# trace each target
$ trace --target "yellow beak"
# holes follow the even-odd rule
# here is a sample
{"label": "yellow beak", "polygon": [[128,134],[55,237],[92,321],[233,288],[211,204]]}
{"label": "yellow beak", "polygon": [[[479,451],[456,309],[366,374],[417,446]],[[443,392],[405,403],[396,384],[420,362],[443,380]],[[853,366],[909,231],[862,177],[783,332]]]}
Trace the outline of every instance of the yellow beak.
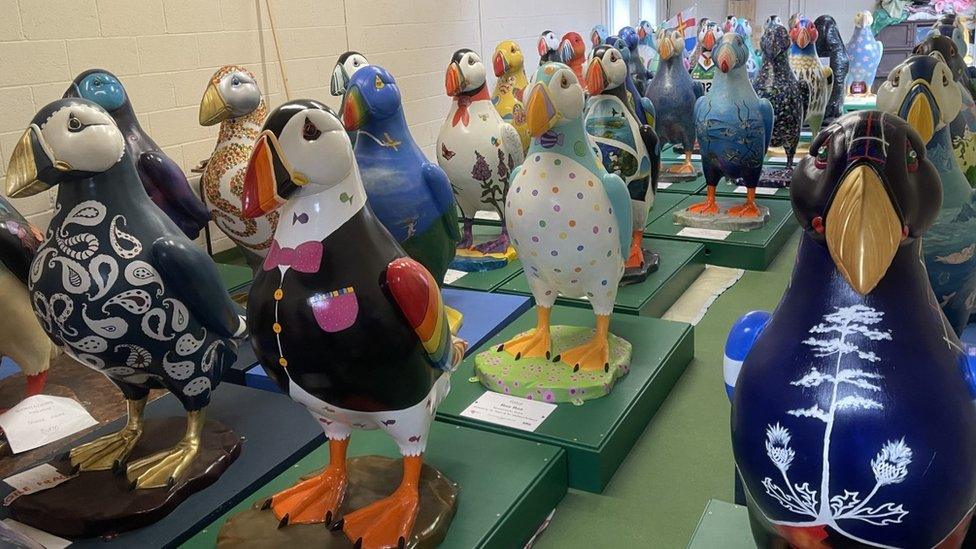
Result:
{"label": "yellow beak", "polygon": [[907,117],[907,121],[919,134],[922,139],[923,143],[927,143],[931,139],[935,132],[932,107],[930,102],[925,94],[919,94],[912,100]]}
{"label": "yellow beak", "polygon": [[665,38],[660,42],[659,49],[659,53],[662,60],[666,60],[671,58],[675,50],[674,46],[669,38]]}
{"label": "yellow beak", "polygon": [[231,117],[231,110],[229,106],[221,96],[216,85],[212,82],[208,85],[200,105],[199,116],[199,124],[203,126],[210,126],[221,122]]}
{"label": "yellow beak", "polygon": [[34,133],[38,132],[32,124],[24,133],[16,145],[9,162],[6,174],[7,195],[12,198],[20,198],[35,195],[51,187],[38,179],[38,168],[35,156],[34,147],[35,141],[39,142],[40,137]]}
{"label": "yellow beak", "polygon": [[902,225],[880,178],[874,169],[866,165],[860,165],[851,170],[840,184],[826,217],[825,232],[829,252],[838,269],[854,290],[863,295],[870,293],[881,280],[892,262],[902,239]]}
{"label": "yellow beak", "polygon": [[549,96],[548,88],[542,83],[538,81],[533,88],[528,101],[526,109],[526,125],[532,136],[538,137],[553,127],[557,121],[559,116]]}

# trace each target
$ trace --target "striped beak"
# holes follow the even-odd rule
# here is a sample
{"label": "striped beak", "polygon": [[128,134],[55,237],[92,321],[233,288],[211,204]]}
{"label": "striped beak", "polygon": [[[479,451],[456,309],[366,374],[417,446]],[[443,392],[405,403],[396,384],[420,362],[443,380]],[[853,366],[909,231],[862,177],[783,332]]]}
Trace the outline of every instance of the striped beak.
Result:
{"label": "striped beak", "polygon": [[231,117],[232,112],[230,107],[223,98],[220,93],[216,83],[211,82],[208,86],[201,102],[199,112],[199,124],[202,126],[210,126],[221,122]]}
{"label": "striped beak", "polygon": [[590,95],[596,95],[602,93],[605,89],[607,80],[605,70],[602,65],[602,60],[598,57],[594,57],[589,64],[585,77],[587,89]]}
{"label": "striped beak", "polygon": [[273,132],[265,130],[256,141],[245,174],[242,198],[242,212],[245,218],[257,218],[267,214],[284,204],[291,195],[307,182],[305,178],[293,170],[281,150],[279,142]]}
{"label": "striped beak", "polygon": [[457,63],[452,62],[448,67],[445,78],[445,86],[447,95],[451,97],[456,97],[460,94],[464,86],[464,79],[459,66]]}
{"label": "striped beak", "polygon": [[719,47],[716,57],[716,63],[720,71],[727,74],[731,69],[735,67],[738,61],[736,53],[732,46],[724,45]]}

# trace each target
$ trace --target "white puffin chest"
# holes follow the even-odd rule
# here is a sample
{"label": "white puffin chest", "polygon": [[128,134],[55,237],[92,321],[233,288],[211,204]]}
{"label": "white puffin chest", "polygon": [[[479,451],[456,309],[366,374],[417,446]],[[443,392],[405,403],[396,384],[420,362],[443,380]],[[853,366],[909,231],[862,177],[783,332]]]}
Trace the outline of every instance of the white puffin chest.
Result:
{"label": "white puffin chest", "polygon": [[470,217],[478,210],[495,210],[494,200],[500,205],[504,197],[504,177],[514,165],[515,161],[505,147],[502,137],[502,119],[489,100],[472,101],[465,109],[455,102],[440,130],[436,147],[438,163],[450,179],[463,215]]}

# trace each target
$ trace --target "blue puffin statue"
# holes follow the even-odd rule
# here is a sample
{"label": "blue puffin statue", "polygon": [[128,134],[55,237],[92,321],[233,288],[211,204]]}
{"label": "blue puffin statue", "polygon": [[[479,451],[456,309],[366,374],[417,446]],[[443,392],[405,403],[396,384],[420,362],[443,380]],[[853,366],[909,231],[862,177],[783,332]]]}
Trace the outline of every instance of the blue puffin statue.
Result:
{"label": "blue puffin statue", "polygon": [[[653,126],[655,123],[656,111],[652,101],[643,95],[638,89],[630,69],[631,51],[626,47],[626,43],[622,38],[615,36],[611,36],[606,39],[606,44],[617,50],[628,65],[628,73],[626,74],[625,87],[629,97],[626,103],[634,115],[641,124],[648,124]],[[597,48],[592,48],[591,53]],[[585,81],[580,83],[585,85]]]}
{"label": "blue puffin statue", "polygon": [[610,35],[608,29],[603,24],[597,24],[591,30],[590,37],[591,47],[595,47],[606,42]]}
{"label": "blue puffin statue", "polygon": [[872,29],[873,17],[870,11],[864,10],[856,13],[854,20],[854,32],[846,47],[847,52],[851,59],[850,68],[847,77],[847,94],[854,96],[875,96],[871,91],[883,53],[884,45],[881,41],[877,40]]}
{"label": "blue puffin statue", "polygon": [[[75,360],[106,375],[122,392],[128,404],[128,421],[122,430],[71,449],[70,462],[82,471],[122,469],[137,489],[172,486],[189,467],[200,449],[200,438],[205,422],[205,409],[224,372],[236,359],[237,343],[246,331],[241,309],[227,296],[211,258],[148,199],[126,145],[125,134],[101,106],[85,99],[65,98],[41,107],[14,150],[7,173],[7,193],[12,197],[29,196],[58,185],[57,205],[46,238],[32,262],[28,280],[34,312],[50,338]],[[127,460],[143,431],[142,415],[150,389],[166,389],[181,403],[188,413],[186,435],[174,447],[134,461]]]}
{"label": "blue puffin statue", "polygon": [[647,77],[647,71],[643,60],[639,51],[640,41],[639,33],[634,27],[626,26],[620,29],[617,35],[623,42],[629,53],[627,61],[629,72],[637,91],[639,97],[643,97],[646,87]]}
{"label": "blue puffin statue", "polygon": [[714,57],[717,69],[711,91],[697,100],[694,111],[698,142],[701,148],[702,166],[707,186],[706,201],[688,207],[689,212],[707,215],[719,214],[719,206],[716,200],[716,185],[724,177],[731,181],[741,180],[747,188],[746,202],[729,209],[727,213],[732,216],[755,219],[763,214],[755,201],[756,188],[762,171],[762,166],[771,137],[773,126],[773,108],[768,100],[759,98],[750,82],[745,68],[750,54],[742,36],[733,32],[724,35],[716,47]]}
{"label": "blue puffin statue", "polygon": [[820,133],[793,175],[791,198],[802,232],[792,279],[774,313],[749,312],[732,327],[725,348],[725,380],[732,399],[731,428],[735,467],[744,487],[753,536],[758,547],[961,547],[976,499],[976,405],[971,361],[941,312],[921,261],[922,237],[939,216],[940,186],[936,167],[927,159],[923,139],[902,119],[876,110],[845,114]]}
{"label": "blue puffin statue", "polygon": [[95,102],[109,113],[124,136],[126,149],[131,160],[135,165],[142,184],[151,199],[180,229],[188,238],[195,239],[210,220],[210,213],[207,207],[193,192],[181,168],[165,154],[140,125],[124,87],[115,75],[103,69],[90,69],[79,74],[65,92],[63,98],[78,97]]}
{"label": "blue puffin statue", "polygon": [[403,112],[400,91],[393,77],[387,70],[375,65],[359,68],[350,78],[343,98],[341,116],[348,131],[358,130],[355,153],[372,210],[408,254],[422,264],[440,284],[454,256],[460,235],[453,193],[447,176],[437,164],[428,160],[411,135]]}
{"label": "blue puffin statue", "polygon": [[904,118],[920,135],[941,182],[942,200],[940,214],[925,237],[924,260],[935,295],[952,327],[960,334],[968,322],[976,300],[976,208],[973,190],[955,158],[950,135],[950,124],[960,113],[962,92],[940,53],[934,52],[929,55],[914,55],[893,69],[878,91],[878,110]]}

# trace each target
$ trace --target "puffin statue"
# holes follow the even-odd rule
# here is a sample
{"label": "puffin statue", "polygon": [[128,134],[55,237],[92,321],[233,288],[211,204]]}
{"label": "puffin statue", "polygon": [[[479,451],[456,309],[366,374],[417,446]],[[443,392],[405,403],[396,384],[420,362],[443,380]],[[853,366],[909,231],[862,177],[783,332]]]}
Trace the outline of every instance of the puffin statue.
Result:
{"label": "puffin statue", "polygon": [[850,65],[850,58],[835,20],[831,15],[820,15],[815,19],[814,24],[818,33],[818,37],[815,43],[818,57],[828,58],[830,68],[833,74],[832,87],[825,111],[825,120],[829,121],[841,116],[843,112],[844,98],[846,94],[846,80],[848,76]]}
{"label": "puffin statue", "polygon": [[607,39],[610,35],[608,29],[603,24],[598,24],[593,27],[590,34],[591,47],[595,47],[605,43]]}
{"label": "puffin statue", "polygon": [[[963,89],[970,99],[976,98],[976,82],[970,75],[968,70],[970,67],[966,63],[961,51],[956,43],[950,38],[937,33],[931,33],[914,47],[913,54],[928,55],[934,52],[939,52],[950,69],[956,82],[962,85]],[[967,98],[963,96],[964,104]]]}
{"label": "puffin statue", "polygon": [[728,216],[753,219],[769,215],[755,201],[756,191],[773,128],[773,107],[767,99],[760,99],[752,87],[745,67],[749,53],[743,37],[735,33],[724,34],[715,51],[715,58],[718,69],[710,92],[697,100],[694,110],[697,137],[701,149],[702,167],[707,187],[706,201],[689,206],[688,212],[701,215],[715,215],[721,213],[716,198],[716,185],[724,177],[730,181],[742,180],[748,191],[744,204],[727,209]]}
{"label": "puffin statue", "polygon": [[[628,70],[625,80],[625,87],[629,95],[625,103],[637,119],[642,124],[648,124],[652,126],[655,124],[655,109],[652,102],[639,92],[632,76]],[[629,65],[631,52],[626,46],[624,40],[617,36],[611,36],[607,38],[607,44],[618,50],[624,61]]]}
{"label": "puffin statue", "polygon": [[[348,51],[340,55],[333,70],[330,85],[330,92],[333,97],[341,97],[345,92],[346,87],[353,74],[361,68],[370,64],[364,55],[355,51]],[[348,134],[353,147],[355,147],[358,131],[350,131]]]}
{"label": "puffin statue", "polygon": [[581,36],[573,30],[563,35],[562,39],[560,40],[557,58],[551,60],[561,62],[569,66],[577,77],[580,85],[582,86],[584,82],[583,68],[586,58],[586,51],[585,44]]}
{"label": "puffin statue", "polygon": [[918,134],[899,117],[876,111],[861,111],[842,116],[818,135],[793,176],[791,200],[802,231],[792,279],[774,313],[750,312],[732,326],[725,348],[725,379],[732,398],[731,435],[736,470],[743,487],[756,547],[961,547],[976,499],[976,409],[973,405],[972,359],[947,327],[920,260],[922,239],[939,214],[939,177]]}
{"label": "puffin statue", "polygon": [[666,167],[665,171],[670,174],[693,175],[696,170],[691,161],[695,140],[695,128],[694,109],[695,103],[704,93],[702,86],[693,80],[683,64],[684,39],[680,28],[675,30],[662,29],[658,32],[657,45],[660,58],[659,68],[654,77],[648,82],[646,97],[655,107],[655,130],[662,146],[667,143],[679,144],[683,147],[685,159],[683,164]]}
{"label": "puffin statue", "polygon": [[749,51],[749,58],[746,64],[746,69],[750,80],[754,79],[758,71],[761,61],[761,57],[755,48],[752,42],[752,28],[748,19],[744,18],[740,18],[733,15],[729,15],[722,29],[724,33],[728,33],[733,32],[743,37],[746,46]]}
{"label": "puffin statue", "polygon": [[537,45],[537,49],[540,56],[539,67],[551,61],[558,61],[560,42],[553,31],[546,29],[540,35]]}
{"label": "puffin statue", "polygon": [[794,157],[798,145],[801,125],[805,117],[805,109],[808,104],[809,89],[805,82],[798,80],[789,65],[788,52],[791,42],[788,29],[780,24],[773,23],[767,27],[761,39],[761,49],[763,53],[763,61],[753,85],[759,97],[769,100],[774,110],[774,123],[770,145],[784,148],[787,158],[787,171],[792,170]]}
{"label": "puffin statue", "polygon": [[831,69],[820,64],[816,47],[816,42],[819,36],[818,30],[813,22],[805,17],[800,17],[790,31],[791,46],[789,56],[789,64],[798,80],[806,84],[809,94],[807,98],[805,113],[805,121],[814,136],[819,132],[825,115],[825,111],[833,86],[833,74]]}
{"label": "puffin statue", "polygon": [[[528,357],[545,358],[564,363],[574,370],[607,372],[609,368],[609,325],[619,282],[624,271],[625,255],[631,244],[632,210],[628,189],[619,176],[606,172],[589,143],[583,122],[584,94],[571,68],[561,63],[548,63],[537,70],[527,104],[528,124],[533,137],[525,164],[515,170],[507,198],[506,222],[535,300],[538,322],[534,330],[505,342],[500,349],[519,359]],[[569,297],[587,297],[596,316],[596,331],[589,341],[553,357],[550,333],[550,313],[559,294]]]}
{"label": "puffin statue", "polygon": [[697,59],[692,66],[691,75],[694,80],[702,85],[706,95],[710,90],[715,73],[715,64],[713,56],[713,51],[724,34],[720,25],[717,22],[709,20],[700,30],[698,35],[699,53]]}
{"label": "puffin statue", "polygon": [[[249,293],[247,322],[257,357],[282,390],[304,406],[321,425],[329,441],[329,465],[324,471],[272,496],[266,503],[284,528],[291,524],[329,523],[360,548],[403,547],[410,534],[420,505],[418,489],[428,431],[437,407],[450,390],[450,374],[463,354],[464,345],[453,345],[437,280],[419,263],[408,256],[371,210],[353,152],[341,122],[326,105],[313,100],[292,100],[271,112],[251,157],[245,181],[243,207],[246,215],[265,215],[271,209],[282,207],[282,218],[301,221],[278,224],[272,248]],[[403,457],[403,476],[400,486],[389,496],[340,518],[337,511],[347,489],[346,452],[353,429],[380,429],[394,439]],[[354,94],[358,82],[354,76],[346,95]]]}
{"label": "puffin statue", "polygon": [[248,69],[233,64],[221,68],[211,77],[200,105],[199,121],[202,126],[220,125],[216,147],[206,165],[201,180],[205,202],[215,223],[238,247],[252,269],[256,269],[268,252],[278,218],[277,212],[272,212],[266,217],[251,219],[243,217],[240,207],[243,177],[252,148],[267,114],[267,109],[255,77]]}
{"label": "puffin statue", "polygon": [[204,203],[194,194],[181,168],[163,152],[139,124],[127,93],[117,77],[104,69],[90,69],[79,74],[64,93],[63,98],[76,97],[94,101],[110,114],[123,135],[127,152],[134,163],[143,186],[154,203],[191,239],[195,239],[210,220],[210,212]]}
{"label": "puffin statue", "polygon": [[854,29],[853,34],[846,47],[851,60],[850,70],[847,77],[847,93],[852,96],[875,97],[871,90],[876,77],[878,67],[882,58],[884,46],[882,42],[876,39],[872,29],[873,17],[870,11],[863,10],[856,13],[854,17]]}
{"label": "puffin statue", "polygon": [[939,53],[927,55],[914,55],[893,69],[878,91],[878,109],[906,120],[918,133],[926,149],[926,155],[934,166],[941,185],[941,209],[925,238],[923,249],[925,266],[936,298],[956,334],[961,334],[976,306],[976,215],[974,191],[955,160],[950,139],[949,125],[960,113],[962,91],[953,79],[952,73]]}
{"label": "puffin statue", "polygon": [[492,59],[493,71],[496,77],[496,83],[490,100],[504,121],[512,125],[518,132],[522,146],[523,154],[528,147],[530,138],[525,122],[525,115],[523,103],[524,91],[528,84],[524,68],[524,57],[521,49],[514,40],[504,40],[496,46]]}
{"label": "puffin statue", "polygon": [[419,261],[440,283],[453,259],[460,236],[457,214],[450,182],[443,170],[428,160],[411,135],[402,108],[401,93],[392,75],[381,67],[371,65],[359,69],[350,79],[342,103],[342,119],[348,131],[359,131],[354,150],[373,212],[410,256]]}
{"label": "puffin statue", "polygon": [[647,71],[639,50],[640,42],[640,37],[638,31],[634,28],[630,26],[625,26],[620,29],[617,35],[623,42],[629,53],[628,59],[626,61],[631,78],[636,88],[639,97],[643,97],[646,89]]}
{"label": "puffin statue", "polygon": [[[702,42],[701,35],[708,26],[711,21],[708,17],[703,17],[698,20],[696,32],[694,38],[694,46],[688,56],[689,70],[693,70],[697,64],[702,50]],[[677,25],[683,29],[688,23],[682,20]]]}
{"label": "puffin statue", "polygon": [[649,20],[641,20],[636,30],[638,35],[639,43],[638,50],[645,66],[648,81],[652,78],[658,67],[659,59],[657,53],[657,46],[655,42],[656,34],[654,25]]}
{"label": "puffin statue", "polygon": [[[171,486],[185,472],[198,454],[207,405],[224,372],[236,359],[238,340],[245,335],[245,323],[239,307],[227,296],[211,258],[156,207],[145,192],[125,142],[125,134],[100,104],[80,98],[65,98],[41,107],[15,148],[7,172],[7,194],[14,198],[29,196],[58,185],[56,209],[45,240],[32,260],[28,281],[34,312],[48,336],[75,360],[106,375],[121,390],[127,402],[128,420],[123,429],[70,450],[70,463],[82,471],[121,469],[138,490]],[[150,389],[167,389],[187,410],[187,433],[175,446],[135,461],[126,459],[143,432],[143,412]]]}
{"label": "puffin statue", "polygon": [[625,83],[629,69],[621,51],[605,43],[594,48],[587,67],[586,80],[589,97],[586,103],[585,127],[591,142],[599,149],[603,165],[610,173],[618,175],[627,185],[631,200],[632,212],[631,246],[625,264],[624,283],[642,282],[657,265],[659,257],[645,257],[642,246],[643,232],[655,197],[660,161],[658,139],[653,126],[637,119],[627,106],[628,94]]}
{"label": "puffin statue", "polygon": [[[452,98],[452,105],[437,137],[436,149],[438,163],[448,178],[460,211],[460,216],[463,229],[458,248],[462,250],[472,249],[483,255],[506,254],[510,247],[508,234],[504,226],[505,200],[510,171],[523,162],[524,156],[519,134],[512,125],[504,121],[489,100],[486,81],[486,69],[478,54],[472,50],[464,48],[454,52],[445,77],[447,95]],[[492,240],[474,246],[472,233],[475,214],[480,211],[495,212],[501,217],[503,225],[501,234]],[[499,267],[508,263],[504,259]],[[459,254],[459,259],[467,258]]]}
{"label": "puffin statue", "polygon": [[57,353],[57,348],[50,340],[33,313],[28,288],[28,275],[31,263],[43,239],[43,234],[26,220],[7,200],[0,196],[0,358],[8,357],[24,372],[26,379],[25,398],[39,394],[43,391],[51,360]]}

